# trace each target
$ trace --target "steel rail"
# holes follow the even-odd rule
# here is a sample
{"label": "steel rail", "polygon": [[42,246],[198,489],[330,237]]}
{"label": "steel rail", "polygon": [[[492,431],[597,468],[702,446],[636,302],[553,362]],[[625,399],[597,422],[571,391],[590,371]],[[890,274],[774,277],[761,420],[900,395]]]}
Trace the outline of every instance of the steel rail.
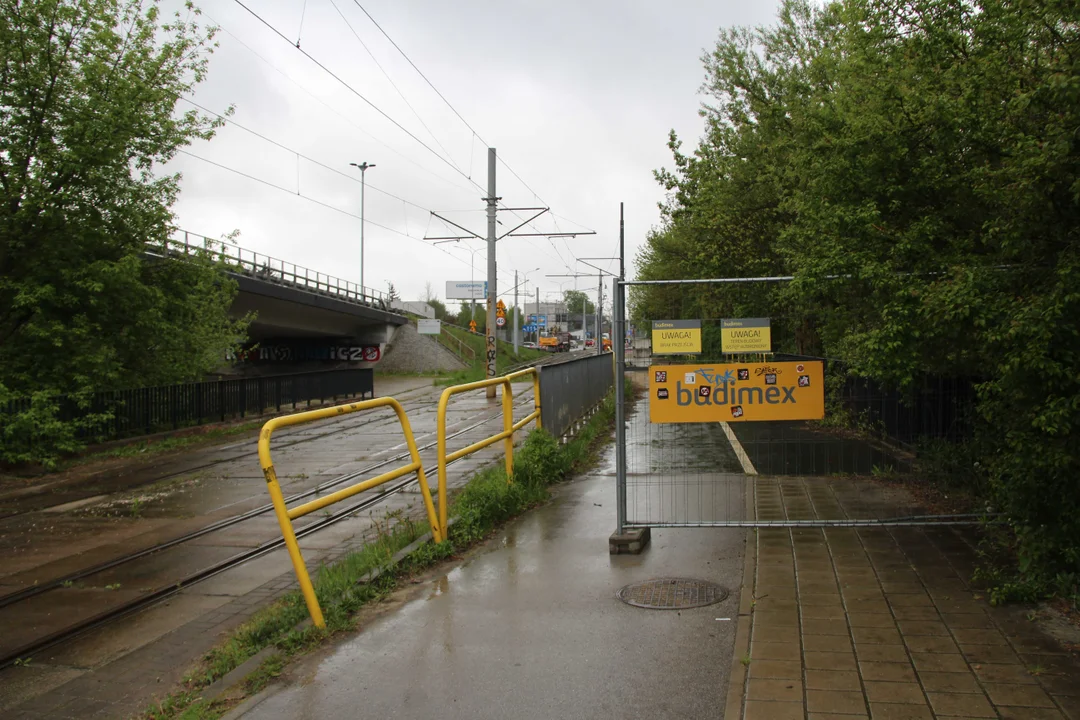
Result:
{"label": "steel rail", "polygon": [[[287,433],[285,443],[281,444],[281,448],[292,447],[296,445],[324,438],[343,431],[359,428],[373,423],[386,422],[388,418],[368,419],[355,424],[347,423],[343,420],[330,424],[335,428],[326,432],[289,441],[288,436],[298,433]],[[253,456],[257,456],[257,451],[251,451],[187,468],[159,476],[144,484],[152,484],[180,476],[201,471],[234,461]],[[4,516],[0,519],[4,520],[37,512],[43,512],[54,506],[49,506],[45,508],[35,509]],[[3,607],[1,596],[0,598],[0,607]],[[235,444],[230,444],[223,447],[230,447]],[[410,390],[405,393],[414,391]]]}
{"label": "steel rail", "polygon": [[[102,612],[26,644],[0,657],[0,669],[11,665],[20,658],[27,657],[146,607],[185,588],[285,546],[284,538],[278,537],[191,574],[174,583],[159,588],[132,600]],[[380,503],[388,497],[402,491],[416,480],[409,477],[373,497],[365,499],[315,522],[296,531],[296,538],[303,538],[343,520],[350,516]],[[493,415],[455,433],[454,438],[470,431],[492,419]],[[383,461],[380,466],[401,459],[410,453]],[[428,450],[434,443],[422,447]]]}
{"label": "steel rail", "polygon": [[[50,580],[0,597],[0,609],[42,594],[62,586],[171,548],[274,510],[273,503],[267,503],[242,514],[227,518],[156,545]],[[410,457],[407,451],[356,471],[338,477],[326,483],[320,483],[315,487],[289,496],[286,501],[291,502],[315,495],[366,474],[386,465]],[[455,433],[452,437],[457,437],[472,430],[501,415],[501,410],[487,415],[475,423]],[[347,429],[352,429],[383,420],[372,420],[358,425],[349,425]],[[419,447],[421,451],[436,447],[437,441]],[[519,406],[526,404],[524,400]]]}

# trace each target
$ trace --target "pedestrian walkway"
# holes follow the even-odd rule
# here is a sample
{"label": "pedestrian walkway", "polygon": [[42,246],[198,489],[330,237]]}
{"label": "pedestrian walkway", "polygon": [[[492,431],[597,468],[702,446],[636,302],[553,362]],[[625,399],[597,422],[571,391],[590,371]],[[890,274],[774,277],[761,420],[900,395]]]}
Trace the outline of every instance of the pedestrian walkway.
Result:
{"label": "pedestrian walkway", "polygon": [[[885,718],[891,720],[916,720],[924,718],[1006,718],[1019,720],[1080,719],[1080,663],[1060,644],[1042,633],[1020,608],[993,609],[970,585],[976,558],[970,531],[941,526],[921,527],[760,529],[755,532],[741,609],[743,616],[736,651],[744,660],[733,675],[726,717],[756,720]],[[771,513],[782,507],[792,519],[816,519],[819,511],[836,512],[821,500],[843,496],[825,487],[834,480],[819,478],[763,478],[757,485],[757,507]]]}
{"label": "pedestrian walkway", "polygon": [[[745,530],[658,530],[647,552],[639,556],[608,556],[608,536],[615,522],[613,478],[595,475],[559,487],[553,502],[511,523],[458,568],[416,587],[410,602],[368,625],[352,639],[289,670],[287,679],[236,714],[246,718],[427,717],[462,718],[715,718],[723,707],[732,658]],[[710,580],[733,591],[727,600],[709,606],[677,610],[642,609],[621,603],[615,593],[629,583],[667,576],[682,576]]]}

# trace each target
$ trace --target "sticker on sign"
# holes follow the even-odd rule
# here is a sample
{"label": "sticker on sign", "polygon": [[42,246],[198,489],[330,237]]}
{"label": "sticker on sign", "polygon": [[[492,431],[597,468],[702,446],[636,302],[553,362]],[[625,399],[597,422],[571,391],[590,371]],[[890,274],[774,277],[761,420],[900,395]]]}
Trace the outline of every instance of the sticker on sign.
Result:
{"label": "sticker on sign", "polygon": [[729,421],[810,420],[824,418],[823,364],[819,362],[792,363],[768,363],[652,366],[653,386],[657,391],[655,401],[649,402],[650,421],[654,423],[683,423]]}

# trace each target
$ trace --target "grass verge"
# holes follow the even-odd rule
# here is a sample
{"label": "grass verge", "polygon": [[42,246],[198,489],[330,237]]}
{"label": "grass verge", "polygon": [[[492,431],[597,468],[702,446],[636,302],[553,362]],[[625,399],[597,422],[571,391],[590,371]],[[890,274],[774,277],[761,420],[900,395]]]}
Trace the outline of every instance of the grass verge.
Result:
{"label": "grass verge", "polygon": [[[258,691],[279,674],[286,663],[338,634],[355,629],[357,610],[390,594],[412,575],[475,545],[508,520],[548,500],[551,485],[566,479],[593,459],[601,439],[608,437],[614,417],[614,404],[610,395],[573,440],[563,445],[545,431],[533,430],[515,453],[514,481],[509,483],[502,463],[480,470],[453,498],[450,511],[453,521],[447,541],[439,544],[426,543],[394,567],[390,558],[428,531],[426,524],[391,513],[375,541],[329,565],[321,567],[315,575],[315,589],[326,620],[326,629],[301,624],[309,616],[299,591],[291,592],[257,613],[203,657],[198,666],[187,675],[179,688],[140,714],[146,720],[215,720],[246,696]],[[240,690],[211,700],[206,697],[208,687],[269,646],[278,650],[243,680]],[[362,582],[376,571],[380,572],[373,582]]]}
{"label": "grass verge", "polygon": [[[466,344],[475,352],[475,359],[470,367],[449,373],[437,380],[437,384],[452,385],[478,381],[486,378],[484,361],[486,336],[471,333],[466,330],[443,323],[444,331]],[[500,341],[497,345],[496,363],[501,372],[510,366],[548,356],[547,352],[520,347],[518,353],[512,352],[512,342]]]}

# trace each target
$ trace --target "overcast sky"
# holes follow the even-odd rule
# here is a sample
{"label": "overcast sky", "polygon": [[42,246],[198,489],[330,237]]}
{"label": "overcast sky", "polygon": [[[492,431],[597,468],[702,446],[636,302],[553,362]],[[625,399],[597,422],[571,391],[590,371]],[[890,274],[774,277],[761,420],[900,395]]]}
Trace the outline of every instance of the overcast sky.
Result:
{"label": "overcast sky", "polygon": [[[596,231],[596,236],[507,238],[498,244],[499,295],[508,300],[514,270],[529,272],[530,299],[539,283],[542,300],[574,286],[594,292],[595,280],[545,277],[591,270],[574,259],[617,254],[619,201],[625,202],[628,261],[658,218],[657,203],[664,197],[651,172],[672,162],[665,144],[668,131],[675,128],[689,150],[700,135],[701,53],[713,46],[720,27],[769,23],[776,13],[776,1],[516,0],[359,0],[361,4],[455,109],[448,107],[353,0],[251,0],[244,3],[289,39],[284,40],[233,0],[202,0],[203,18],[221,27],[208,78],[191,99],[216,112],[235,105],[234,121],[289,149],[279,147],[236,126],[225,126],[209,143],[196,143],[189,152],[289,190],[284,192],[183,154],[168,167],[183,172],[182,194],[175,208],[180,228],[212,237],[239,229],[242,247],[353,281],[360,278],[360,220],[330,208],[360,216],[360,183],[352,162],[376,163],[367,173],[364,285],[385,291],[391,281],[406,300],[420,297],[429,281],[443,298],[446,280],[484,279],[486,244],[476,241],[435,245],[423,238],[460,234],[429,215],[432,209],[485,236],[486,148],[492,146],[520,179],[499,163],[497,191],[505,207],[550,206],[553,211],[520,232]],[[499,212],[502,233],[522,221],[509,212]],[[339,82],[296,49],[295,43],[344,82]],[[296,152],[333,169],[297,157]]]}

